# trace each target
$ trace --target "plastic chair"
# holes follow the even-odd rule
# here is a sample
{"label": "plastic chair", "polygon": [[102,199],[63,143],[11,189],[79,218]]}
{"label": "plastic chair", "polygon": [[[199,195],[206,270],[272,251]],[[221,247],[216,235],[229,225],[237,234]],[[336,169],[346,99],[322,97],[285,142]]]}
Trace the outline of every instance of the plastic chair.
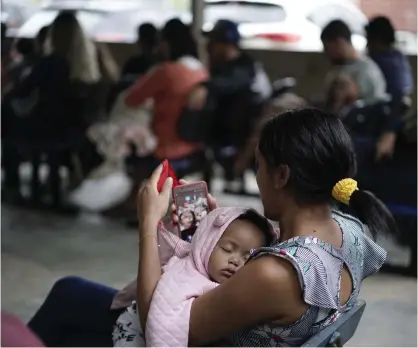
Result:
{"label": "plastic chair", "polygon": [[303,344],[302,347],[341,347],[349,341],[353,336],[357,328],[365,309],[366,303],[362,300],[358,300],[352,309],[342,315],[332,324],[319,332]]}

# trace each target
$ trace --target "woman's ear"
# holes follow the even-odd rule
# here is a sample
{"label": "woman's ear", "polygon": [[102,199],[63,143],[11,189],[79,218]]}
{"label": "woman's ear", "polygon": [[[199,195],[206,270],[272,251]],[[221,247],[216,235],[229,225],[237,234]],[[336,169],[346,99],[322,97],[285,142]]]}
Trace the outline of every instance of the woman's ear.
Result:
{"label": "woman's ear", "polygon": [[280,165],[275,169],[274,176],[274,188],[277,189],[283,189],[287,184],[289,180],[290,174],[290,168],[286,165]]}

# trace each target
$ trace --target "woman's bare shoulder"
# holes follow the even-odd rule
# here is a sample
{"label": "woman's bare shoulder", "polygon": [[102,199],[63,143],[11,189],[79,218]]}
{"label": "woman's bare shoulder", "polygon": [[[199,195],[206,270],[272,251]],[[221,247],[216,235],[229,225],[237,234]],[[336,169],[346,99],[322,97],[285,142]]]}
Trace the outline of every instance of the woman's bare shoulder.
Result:
{"label": "woman's bare shoulder", "polygon": [[288,320],[289,315],[295,308],[297,319],[303,312],[298,310],[302,300],[302,292],[296,271],[290,263],[275,256],[266,255],[250,262],[225,283],[195,300],[192,305],[190,323],[190,337],[189,344],[196,345],[206,344],[219,339],[227,337],[233,333],[245,328],[259,323]]}

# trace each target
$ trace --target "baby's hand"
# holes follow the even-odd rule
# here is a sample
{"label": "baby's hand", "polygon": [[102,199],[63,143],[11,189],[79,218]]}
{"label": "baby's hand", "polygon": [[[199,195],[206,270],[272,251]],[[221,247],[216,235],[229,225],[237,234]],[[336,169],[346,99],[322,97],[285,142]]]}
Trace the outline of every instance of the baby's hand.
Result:
{"label": "baby's hand", "polygon": [[[208,205],[209,211],[211,211],[217,208],[218,208],[218,204],[215,198],[210,194],[208,194]],[[179,218],[176,211],[177,209],[176,205],[174,203],[171,205],[172,215],[172,222],[177,225]],[[185,185],[189,183],[186,180],[180,179],[179,182],[181,185]]]}

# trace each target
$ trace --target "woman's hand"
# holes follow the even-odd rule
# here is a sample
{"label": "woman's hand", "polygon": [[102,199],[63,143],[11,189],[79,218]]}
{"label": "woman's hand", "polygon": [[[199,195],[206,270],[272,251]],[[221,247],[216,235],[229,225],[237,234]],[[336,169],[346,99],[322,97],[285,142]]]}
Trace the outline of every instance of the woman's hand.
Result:
{"label": "woman's hand", "polygon": [[159,179],[162,171],[162,165],[160,164],[154,171],[149,179],[139,190],[137,198],[137,212],[140,225],[146,220],[156,224],[164,217],[168,209],[173,182],[172,178],[167,178],[162,189],[161,193],[158,192],[157,185]]}
{"label": "woman's hand", "polygon": [[[218,208],[218,204],[215,198],[210,194],[208,194],[208,205],[209,211],[211,211],[217,208]],[[171,207],[172,211],[172,222],[175,224],[177,224],[179,220],[179,218],[176,212],[177,206],[173,203]],[[181,185],[185,185],[189,183],[186,180],[180,179],[179,182]]]}

